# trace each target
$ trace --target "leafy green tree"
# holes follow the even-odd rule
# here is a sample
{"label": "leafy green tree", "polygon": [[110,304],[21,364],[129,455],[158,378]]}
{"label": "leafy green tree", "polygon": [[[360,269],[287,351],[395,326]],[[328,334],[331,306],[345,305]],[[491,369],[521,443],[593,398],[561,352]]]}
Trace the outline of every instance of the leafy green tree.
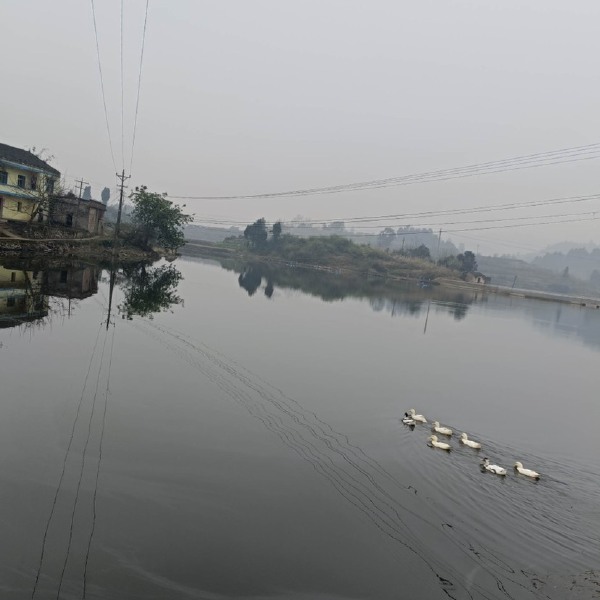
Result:
{"label": "leafy green tree", "polygon": [[146,248],[153,243],[169,249],[176,249],[185,243],[183,227],[193,220],[192,216],[184,213],[181,208],[169,200],[166,194],[153,193],[148,191],[146,186],[137,187],[130,195],[130,199],[134,206],[132,213],[132,220],[134,227],[133,240]]}
{"label": "leafy green tree", "polygon": [[264,218],[260,218],[252,224],[247,226],[244,231],[244,236],[252,246],[259,247],[265,244],[268,236],[268,232],[265,219]]}

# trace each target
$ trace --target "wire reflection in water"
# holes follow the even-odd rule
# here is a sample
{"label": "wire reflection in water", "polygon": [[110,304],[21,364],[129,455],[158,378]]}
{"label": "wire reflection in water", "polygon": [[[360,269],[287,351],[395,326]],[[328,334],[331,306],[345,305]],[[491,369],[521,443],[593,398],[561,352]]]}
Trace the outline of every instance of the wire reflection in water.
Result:
{"label": "wire reflection in water", "polygon": [[483,545],[474,543],[458,526],[437,522],[435,510],[429,512],[428,499],[422,498],[414,487],[404,485],[392,476],[384,467],[311,411],[306,409],[297,401],[224,355],[178,331],[145,320],[130,323],[201,374],[218,387],[275,435],[289,448],[305,461],[349,503],[357,509],[386,536],[420,559],[435,576],[443,593],[457,600],[464,598],[550,598],[538,589],[536,575],[518,571]]}

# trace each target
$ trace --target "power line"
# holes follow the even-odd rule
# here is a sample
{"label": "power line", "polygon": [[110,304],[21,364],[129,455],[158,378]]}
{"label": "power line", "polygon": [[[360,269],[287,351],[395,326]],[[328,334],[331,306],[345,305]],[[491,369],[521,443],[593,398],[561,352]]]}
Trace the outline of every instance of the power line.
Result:
{"label": "power line", "polygon": [[[470,231],[476,231],[511,228],[556,224],[573,222],[592,221],[600,219],[600,216],[586,216],[597,214],[597,211],[586,213],[575,213],[571,215],[555,215],[556,217],[561,216],[567,216],[584,215],[584,218],[564,219],[553,221],[542,221],[530,223],[521,223],[469,228],[453,229],[444,229],[444,233],[448,233]],[[376,238],[378,234],[373,233],[350,232],[346,231],[342,234],[346,237],[367,237]],[[425,233],[432,233],[425,231],[405,231],[398,234],[403,236],[408,235],[417,235]],[[553,218],[552,214],[543,216],[529,217],[524,217],[524,219],[539,218]],[[462,224],[471,224],[482,222],[496,221],[494,220],[486,220],[482,221],[471,221],[463,222]],[[443,223],[430,224],[435,227],[445,224]],[[505,220],[519,220],[519,218]],[[453,224],[461,224],[460,221]]]}
{"label": "power line", "polygon": [[[343,217],[315,220],[308,219],[300,221],[301,224],[323,224],[335,222],[358,224],[364,228],[370,228],[362,223],[386,221],[377,227],[384,227],[392,220],[410,219],[417,218],[431,218],[499,211],[505,211],[563,204],[577,203],[595,200],[600,200],[600,194],[585,195],[562,197],[543,200],[536,200],[520,203],[515,202],[499,204],[488,206],[482,205],[469,208],[445,209],[433,211],[425,211],[379,215],[375,216]],[[199,222],[222,225],[248,225],[247,221],[236,221],[224,219],[214,219],[207,218],[196,221]],[[291,225],[299,221],[282,221],[282,224]]]}
{"label": "power line", "polygon": [[294,196],[301,196],[326,194],[382,188],[448,180],[486,174],[490,174],[595,159],[600,157],[600,142],[581,146],[520,156],[499,160],[453,168],[419,173],[390,178],[315,188],[308,188],[281,192],[220,196],[202,196],[198,195],[178,196],[171,196],[175,199],[223,200],[250,199],[261,199]]}
{"label": "power line", "polygon": [[[523,223],[509,224],[494,226],[476,227],[470,228],[444,229],[443,232],[447,233],[490,230],[499,229],[519,228],[532,226],[551,225],[565,223],[600,220],[600,216],[593,216],[589,217],[570,219],[565,219],[554,221],[542,221],[530,223]],[[377,237],[376,233],[359,233],[346,233],[345,236],[350,237]],[[415,231],[409,231],[398,234],[402,236],[407,235],[416,235],[431,232]],[[437,226],[442,225],[438,223]]]}
{"label": "power line", "polygon": [[92,13],[93,17],[93,22],[97,54],[97,59],[101,86],[101,90],[107,131],[110,150],[113,165],[116,171],[116,164],[109,124],[105,93],[102,69],[101,64],[96,18],[94,0],[91,0]]}
{"label": "power line", "polygon": [[131,173],[133,161],[135,144],[137,124],[139,105],[141,85],[144,50],[148,16],[149,0],[146,0],[145,14],[141,49],[139,71],[137,95],[135,113],[132,144],[130,166],[129,172]]}
{"label": "power line", "polygon": [[120,7],[120,70],[121,92],[121,139],[122,161],[122,166],[124,171],[125,156],[124,149],[124,72],[123,49],[123,32],[124,10],[124,0],[121,0]]}

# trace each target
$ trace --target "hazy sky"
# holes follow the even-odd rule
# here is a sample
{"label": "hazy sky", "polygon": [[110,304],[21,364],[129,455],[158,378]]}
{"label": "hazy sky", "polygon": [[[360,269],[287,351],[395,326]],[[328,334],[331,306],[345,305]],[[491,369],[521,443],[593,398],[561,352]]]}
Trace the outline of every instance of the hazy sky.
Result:
{"label": "hazy sky", "polygon": [[[177,195],[239,195],[317,187],[419,173],[600,142],[599,1],[427,0],[408,2],[397,0],[150,0],[135,151],[130,185],[146,184],[151,190]],[[114,189],[115,181],[102,100],[90,0],[2,0],[0,14],[4,29],[0,39],[2,80],[0,141],[20,147],[47,148],[69,183],[80,176],[91,183],[96,198],[105,184]],[[259,217],[291,219],[298,215],[329,220],[533,201],[600,192],[599,159],[425,184],[317,196],[243,200],[190,200],[186,206],[201,220],[251,221]],[[124,162],[121,151],[120,0],[95,0],[100,53],[116,167],[129,173],[145,0],[124,0]],[[563,239],[600,242],[600,220],[521,228],[448,233],[451,240],[485,252],[524,252]],[[446,225],[442,222],[519,216],[572,215],[600,211],[600,200],[438,219],[413,218],[376,225],[427,224],[446,230],[491,225]]]}

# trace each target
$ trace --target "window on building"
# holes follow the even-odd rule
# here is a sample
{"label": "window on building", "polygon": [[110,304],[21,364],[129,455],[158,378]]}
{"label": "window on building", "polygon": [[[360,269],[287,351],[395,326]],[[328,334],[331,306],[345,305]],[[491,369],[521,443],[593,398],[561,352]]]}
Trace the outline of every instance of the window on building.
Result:
{"label": "window on building", "polygon": [[14,307],[16,303],[16,301],[15,297],[8,297],[7,300],[7,307]]}
{"label": "window on building", "polygon": [[16,272],[11,272],[11,282],[15,282],[16,280]]}
{"label": "window on building", "polygon": [[17,210],[18,212],[22,212],[22,202],[18,201],[20,202],[17,202]]}
{"label": "window on building", "polygon": [[37,177],[36,175],[32,175],[31,177],[30,188],[32,190],[36,190],[37,188]]}
{"label": "window on building", "polygon": [[6,185],[8,182],[8,173],[4,171],[0,171],[0,184],[2,184]]}
{"label": "window on building", "polygon": [[62,283],[66,283],[68,280],[68,271],[64,270],[60,272],[60,282]]}
{"label": "window on building", "polygon": [[26,184],[26,179],[24,175],[18,175],[17,178],[17,186],[23,188],[25,188]]}
{"label": "window on building", "polygon": [[54,191],[54,183],[55,183],[53,179],[47,179],[46,184],[46,191],[47,193],[52,194]]}

